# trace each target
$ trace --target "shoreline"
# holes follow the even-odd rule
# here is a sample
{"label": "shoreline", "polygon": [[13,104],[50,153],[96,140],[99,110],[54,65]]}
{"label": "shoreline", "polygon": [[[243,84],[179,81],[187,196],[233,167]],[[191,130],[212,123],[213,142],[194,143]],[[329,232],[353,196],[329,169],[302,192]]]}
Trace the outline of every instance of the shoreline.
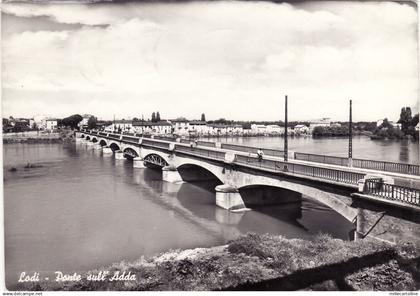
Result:
{"label": "shoreline", "polygon": [[70,142],[75,141],[74,131],[68,130],[61,130],[63,131],[52,133],[45,133],[35,132],[15,134],[12,135],[8,134],[3,134],[3,144],[25,143],[29,144],[48,143],[54,144],[57,143]]}
{"label": "shoreline", "polygon": [[[249,233],[225,245],[206,248],[199,248],[183,250],[171,250],[149,258],[141,257],[137,261],[116,263],[101,269],[92,270],[82,275],[78,282],[50,282],[28,283],[16,285],[18,290],[48,290],[95,291],[105,290],[126,291],[202,291],[227,290],[325,290],[340,291],[344,290],[367,291],[377,290],[388,291],[414,291],[420,288],[417,262],[420,251],[413,242],[401,242],[396,246],[371,240],[347,241],[336,239],[324,234],[319,234],[311,240],[297,239],[288,239],[277,235]],[[94,276],[106,271],[111,276],[115,274],[128,276],[123,280],[111,281],[107,278],[102,281],[88,280],[88,275]]]}

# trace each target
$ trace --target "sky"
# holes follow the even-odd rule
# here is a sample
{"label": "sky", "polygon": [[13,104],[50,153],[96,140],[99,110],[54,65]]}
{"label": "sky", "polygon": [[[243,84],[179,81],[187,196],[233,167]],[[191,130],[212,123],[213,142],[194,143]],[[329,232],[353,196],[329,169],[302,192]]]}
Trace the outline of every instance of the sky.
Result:
{"label": "sky", "polygon": [[394,2],[348,2],[320,1],[289,3],[223,1],[174,3],[140,3],[136,2],[83,4],[35,4],[7,2],[2,4],[2,116],[29,117],[43,114],[61,118],[73,114],[92,114],[101,119],[144,117],[149,119],[152,112],[159,111],[162,118],[186,117],[197,120],[205,112],[207,120],[222,118],[237,120],[282,120],[284,116],[284,96],[288,95],[290,120],[310,120],[326,117],[339,121],[348,121],[348,100],[353,99],[353,121],[374,121],[385,117],[397,121],[401,108],[407,105],[418,111],[418,53],[417,13],[415,6]]}

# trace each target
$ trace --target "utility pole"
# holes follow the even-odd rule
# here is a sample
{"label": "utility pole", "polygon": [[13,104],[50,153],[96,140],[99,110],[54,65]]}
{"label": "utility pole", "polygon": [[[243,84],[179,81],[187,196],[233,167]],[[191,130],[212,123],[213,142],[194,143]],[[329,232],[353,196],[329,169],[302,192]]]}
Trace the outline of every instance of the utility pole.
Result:
{"label": "utility pole", "polygon": [[288,162],[288,98],[286,94],[285,99],[285,125],[284,142],[284,161],[287,162]]}
{"label": "utility pole", "polygon": [[348,166],[352,167],[352,149],[353,151],[352,142],[352,101],[350,98],[349,113],[349,139],[348,156]]}

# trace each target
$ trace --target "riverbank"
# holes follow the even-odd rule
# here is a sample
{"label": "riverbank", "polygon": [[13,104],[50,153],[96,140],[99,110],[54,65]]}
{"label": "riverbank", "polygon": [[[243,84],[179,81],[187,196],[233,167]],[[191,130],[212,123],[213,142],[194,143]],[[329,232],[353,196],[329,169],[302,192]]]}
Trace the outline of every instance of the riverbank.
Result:
{"label": "riverbank", "polygon": [[[20,285],[18,290],[126,290],[149,291],[184,290],[202,291],[207,290],[352,290],[371,291],[375,290],[392,291],[413,291],[419,289],[419,249],[413,243],[401,243],[395,246],[366,240],[356,241],[346,241],[334,239],[327,235],[318,235],[313,240],[287,239],[281,236],[249,234],[237,239],[224,246],[167,252],[152,258],[141,258],[133,262],[123,262],[86,273],[79,282],[44,282]],[[110,276],[103,281],[87,281],[88,274],[97,274],[101,271],[108,271]],[[130,275],[136,280],[116,281],[108,281],[117,271],[119,275]]]}
{"label": "riverbank", "polygon": [[3,144],[22,143],[34,144],[43,143],[60,143],[65,142],[74,141],[74,131],[68,130],[62,130],[57,132],[49,133],[38,131],[32,131],[20,133],[7,133],[3,134]]}

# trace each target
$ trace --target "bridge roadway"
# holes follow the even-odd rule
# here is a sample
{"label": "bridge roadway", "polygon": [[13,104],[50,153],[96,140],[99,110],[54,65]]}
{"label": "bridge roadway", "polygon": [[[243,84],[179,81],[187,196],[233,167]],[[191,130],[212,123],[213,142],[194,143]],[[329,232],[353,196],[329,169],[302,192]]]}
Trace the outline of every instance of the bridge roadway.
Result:
{"label": "bridge roadway", "polygon": [[[145,168],[144,163],[162,167],[162,177],[164,181],[176,183],[185,181],[181,172],[196,168],[209,172],[223,184],[216,187],[216,205],[232,211],[242,211],[248,206],[270,203],[276,200],[266,192],[261,196],[248,200],[243,200],[240,192],[246,188],[261,187],[274,187],[299,193],[316,200],[328,206],[356,225],[356,237],[368,236],[394,242],[400,239],[403,232],[406,238],[420,237],[416,219],[413,224],[401,226],[401,218],[394,214],[380,216],[386,208],[387,213],[396,212],[391,209],[402,209],[412,212],[420,209],[420,190],[416,188],[420,181],[420,176],[315,162],[294,159],[290,156],[288,163],[282,160],[282,150],[264,149],[265,155],[260,162],[255,153],[257,148],[234,145],[224,145],[219,143],[199,141],[195,143],[187,140],[161,137],[149,138],[131,134],[118,134],[103,132],[82,131],[76,134],[76,142],[84,142],[96,149],[101,149],[103,153],[114,153],[116,159],[132,158],[134,167]],[[188,175],[188,181],[198,180],[204,174],[198,170]],[[360,207],[361,199],[366,199],[375,204],[373,207],[365,208]],[[385,224],[392,225],[395,233],[391,235]],[[386,235],[378,235],[385,230]],[[289,201],[284,197],[284,202]]]}

